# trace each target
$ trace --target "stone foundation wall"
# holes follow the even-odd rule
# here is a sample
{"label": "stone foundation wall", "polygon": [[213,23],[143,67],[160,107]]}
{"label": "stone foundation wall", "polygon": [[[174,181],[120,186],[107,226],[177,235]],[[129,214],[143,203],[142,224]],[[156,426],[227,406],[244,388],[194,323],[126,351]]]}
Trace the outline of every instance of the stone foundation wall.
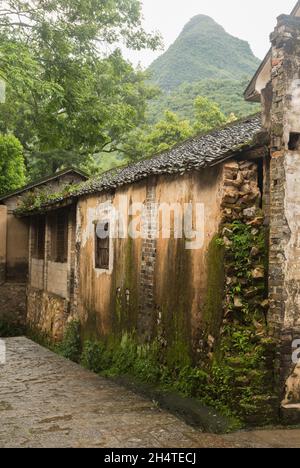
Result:
{"label": "stone foundation wall", "polygon": [[18,328],[24,328],[26,323],[26,284],[15,284],[5,283],[0,286],[0,323],[8,324],[10,326]]}
{"label": "stone foundation wall", "polygon": [[67,300],[49,293],[29,287],[27,294],[27,325],[32,332],[36,332],[49,338],[55,341],[60,341],[63,337],[64,328],[68,319],[70,311],[70,302]]}
{"label": "stone foundation wall", "polygon": [[261,194],[258,185],[258,171],[256,162],[246,161],[233,161],[224,164],[224,190],[222,200],[222,223],[232,222],[238,220],[254,225],[258,223],[262,224],[263,220],[261,212],[259,214],[259,209],[261,198]]}
{"label": "stone foundation wall", "polygon": [[224,245],[224,297],[222,315],[217,327],[218,335],[209,334],[207,348],[210,359],[217,359],[224,375],[231,374],[232,397],[235,402],[232,407],[244,421],[252,425],[271,424],[278,420],[279,402],[274,377],[274,370],[276,351],[276,342],[270,337],[266,320],[269,303],[267,299],[267,241],[268,237],[262,208],[262,194],[258,184],[259,176],[258,171],[261,165],[251,161],[233,161],[224,164],[224,189],[222,202],[223,214],[220,232]]}

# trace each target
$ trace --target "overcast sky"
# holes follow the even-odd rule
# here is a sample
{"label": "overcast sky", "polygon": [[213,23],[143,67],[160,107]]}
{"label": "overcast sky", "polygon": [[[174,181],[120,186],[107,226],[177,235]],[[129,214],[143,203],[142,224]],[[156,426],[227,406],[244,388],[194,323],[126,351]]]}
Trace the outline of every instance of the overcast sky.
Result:
{"label": "overcast sky", "polygon": [[[205,14],[210,16],[225,28],[227,32],[235,36],[248,41],[253,51],[258,58],[262,59],[266,53],[269,47],[269,35],[272,31],[276,23],[276,17],[280,14],[284,13],[289,14],[292,10],[296,3],[296,0],[251,0],[247,1],[243,0],[142,0],[143,5],[144,25],[147,31],[157,30],[161,32],[164,40],[165,49],[174,41],[181,31],[184,25],[194,16],[198,14]],[[162,52],[154,53],[146,51],[136,53],[130,52],[125,52],[125,54],[136,66],[139,62],[145,67],[149,65]]]}

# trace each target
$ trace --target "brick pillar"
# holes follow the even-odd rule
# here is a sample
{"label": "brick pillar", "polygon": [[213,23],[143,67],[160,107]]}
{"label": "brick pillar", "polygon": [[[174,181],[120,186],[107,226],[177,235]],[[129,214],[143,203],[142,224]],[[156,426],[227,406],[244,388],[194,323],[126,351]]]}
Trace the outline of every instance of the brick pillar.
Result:
{"label": "brick pillar", "polygon": [[138,322],[138,329],[140,338],[145,341],[150,341],[153,334],[155,304],[154,303],[154,281],[156,257],[157,229],[157,211],[155,203],[156,199],[156,190],[154,182],[150,180],[147,190],[147,196],[145,205],[145,211],[142,218],[143,239],[142,244],[142,259],[141,263],[139,313]]}
{"label": "brick pillar", "polygon": [[269,322],[275,334],[279,338],[281,343],[279,352],[277,373],[280,396],[284,398],[286,378],[293,372],[294,366],[292,362],[292,340],[300,337],[300,18],[283,15],[278,18],[278,25],[271,36],[272,48],[272,72],[271,77],[272,91],[270,95],[272,100],[269,118],[265,119],[269,126],[271,141],[270,153],[271,157],[270,170],[270,242],[269,265],[269,293],[270,303]]}
{"label": "brick pillar", "polygon": [[0,206],[0,284],[6,281],[6,265],[7,243],[7,207],[5,206]]}

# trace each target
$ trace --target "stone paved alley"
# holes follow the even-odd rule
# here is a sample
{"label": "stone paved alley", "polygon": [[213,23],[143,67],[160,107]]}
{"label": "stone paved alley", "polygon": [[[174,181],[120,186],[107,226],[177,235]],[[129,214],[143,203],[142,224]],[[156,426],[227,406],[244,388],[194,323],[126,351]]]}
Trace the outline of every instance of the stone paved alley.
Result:
{"label": "stone paved alley", "polygon": [[6,339],[7,347],[7,364],[0,367],[0,447],[113,447],[195,448],[208,447],[300,447],[300,430],[259,431],[251,433],[240,433],[223,436],[204,434],[188,426],[183,422],[167,412],[161,410],[153,403],[107,380],[97,376],[39,346],[26,338]]}

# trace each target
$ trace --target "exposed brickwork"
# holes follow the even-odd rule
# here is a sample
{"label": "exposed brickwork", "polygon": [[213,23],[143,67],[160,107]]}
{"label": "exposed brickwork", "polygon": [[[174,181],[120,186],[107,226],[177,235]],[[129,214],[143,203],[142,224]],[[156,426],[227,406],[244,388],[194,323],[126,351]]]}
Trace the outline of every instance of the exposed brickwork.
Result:
{"label": "exposed brickwork", "polygon": [[142,246],[142,255],[140,281],[140,293],[139,316],[138,324],[139,328],[139,333],[142,338],[149,341],[152,337],[155,305],[154,300],[154,277],[156,257],[156,245],[157,223],[157,211],[155,203],[156,201],[156,192],[154,184],[149,184],[147,188],[147,197],[145,203],[145,211],[142,218],[143,239]]}
{"label": "exposed brickwork", "polygon": [[292,357],[292,341],[300,336],[300,258],[299,241],[300,229],[299,225],[300,195],[299,185],[300,167],[300,148],[289,148],[290,132],[300,132],[299,93],[300,63],[300,19],[281,15],[278,19],[278,24],[274,32],[271,36],[272,48],[272,69],[271,78],[272,92],[268,92],[273,103],[265,105],[265,122],[269,127],[271,138],[270,191],[270,237],[269,260],[269,287],[270,309],[268,319],[276,337],[281,341],[278,350],[278,360],[275,373],[278,377],[278,391],[281,397],[284,396],[286,380],[293,370]]}

